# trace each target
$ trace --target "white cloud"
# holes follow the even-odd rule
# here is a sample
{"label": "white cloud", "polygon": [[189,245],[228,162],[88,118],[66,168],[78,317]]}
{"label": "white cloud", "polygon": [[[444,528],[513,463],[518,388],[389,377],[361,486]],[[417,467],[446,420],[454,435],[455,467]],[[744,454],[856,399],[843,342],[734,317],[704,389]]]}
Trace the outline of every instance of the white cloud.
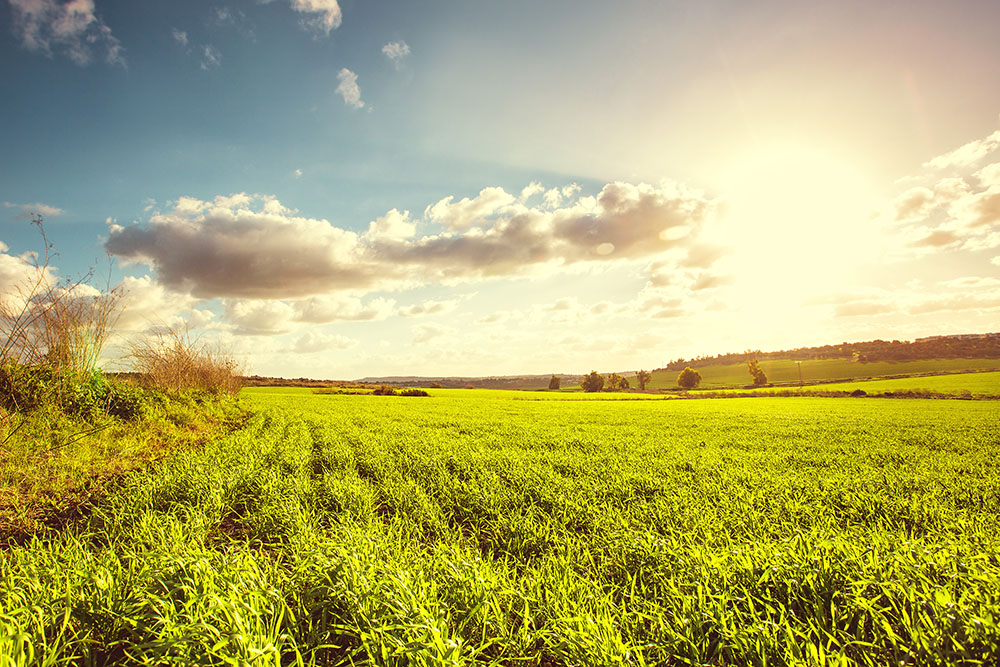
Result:
{"label": "white cloud", "polygon": [[[402,288],[431,283],[452,283],[557,271],[573,265],[594,266],[608,262],[650,259],[672,250],[670,262],[684,261],[686,249],[696,248],[697,232],[713,211],[714,203],[695,192],[673,185],[654,186],[611,183],[595,197],[584,197],[571,206],[550,211],[516,204],[502,205],[513,197],[497,187],[484,189],[478,197],[453,203],[449,197],[428,208],[428,220],[412,222],[407,213],[393,210],[370,224],[365,235],[337,227],[326,220],[300,217],[269,196],[239,194],[207,201],[181,197],[170,212],[154,214],[146,224],[110,225],[106,249],[125,262],[142,262],[154,267],[160,284],[202,298],[300,299],[317,295]],[[692,228],[695,232],[674,240],[661,232],[674,227]],[[417,234],[420,225],[441,225],[443,231]]]}
{"label": "white cloud", "polygon": [[221,52],[212,45],[207,45],[203,47],[202,52],[201,69],[204,70],[221,66],[222,56]]}
{"label": "white cloud", "polygon": [[410,55],[411,51],[407,43],[403,41],[394,41],[385,44],[381,49],[382,53],[388,57],[396,67],[399,67],[404,59]]}
{"label": "white cloud", "polygon": [[176,43],[185,48],[188,46],[189,40],[187,32],[174,28],[171,32],[172,36]]}
{"label": "white cloud", "polygon": [[293,306],[285,302],[277,300],[237,300],[224,303],[226,320],[236,326],[235,333],[242,335],[265,335],[286,333],[292,330],[295,311]]}
{"label": "white cloud", "polygon": [[342,22],[342,12],[337,0],[291,0],[291,7],[296,11],[309,16],[303,22],[309,27],[322,32],[327,35],[334,29],[338,28]]}
{"label": "white cloud", "polygon": [[121,313],[116,328],[124,332],[133,333],[144,332],[156,328],[160,329],[171,328],[179,330],[186,328],[196,329],[204,326],[214,319],[212,311],[195,309],[198,299],[185,294],[172,291],[154,282],[150,276],[126,277],[117,287],[122,290]]}
{"label": "white cloud", "polygon": [[411,328],[411,341],[416,344],[425,344],[432,343],[454,333],[454,329],[446,326],[435,324],[421,324]]}
{"label": "white cloud", "polygon": [[365,103],[361,98],[361,93],[360,88],[357,82],[357,74],[346,68],[342,68],[337,76],[339,83],[335,91],[341,95],[345,103],[349,106],[359,109],[364,107]]}
{"label": "white cloud", "polygon": [[291,350],[296,353],[303,354],[311,354],[319,352],[325,352],[338,351],[350,349],[358,345],[358,341],[341,335],[324,334],[312,331],[309,331],[298,338],[295,342]]}
{"label": "white cloud", "polygon": [[956,167],[966,167],[974,164],[1000,147],[1000,130],[999,130],[984,138],[972,141],[952,151],[934,158],[925,163],[924,166],[935,169],[944,169]]}
{"label": "white cloud", "polygon": [[35,213],[47,218],[56,217],[64,213],[63,209],[41,203],[30,203],[21,204],[9,202],[4,202],[3,208],[14,209],[18,212],[13,218],[20,220],[29,220]]}
{"label": "white cloud", "polygon": [[50,57],[55,53],[64,54],[77,64],[82,66],[92,62],[95,51],[101,53],[105,63],[126,67],[124,51],[118,39],[113,36],[110,29],[96,14],[93,0],[70,0],[63,2],[56,0],[9,0],[12,11],[14,33],[20,39],[22,46],[31,51],[36,51]]}
{"label": "white cloud", "polygon": [[409,211],[400,212],[396,209],[392,209],[387,214],[369,223],[369,230],[365,237],[371,241],[400,240],[411,238],[416,234],[416,223],[409,219]]}
{"label": "white cloud", "polygon": [[436,315],[446,314],[455,310],[460,302],[457,298],[452,300],[431,300],[405,307],[399,308],[399,314],[403,317],[412,317]]}
{"label": "white cloud", "polygon": [[301,169],[295,169],[293,173],[293,174],[296,179],[301,178],[303,174],[303,170]]}
{"label": "white cloud", "polygon": [[386,319],[391,315],[395,306],[395,300],[379,297],[371,299],[364,303],[361,298],[349,295],[320,295],[293,302],[296,321],[314,323],[322,323],[352,321],[377,321]]}
{"label": "white cloud", "polygon": [[544,192],[545,190],[541,183],[532,180],[529,185],[522,189],[518,202],[524,203],[537,194]]}
{"label": "white cloud", "polygon": [[990,260],[992,264],[999,266],[1000,266],[1000,255],[996,256],[995,256]]}
{"label": "white cloud", "polygon": [[488,217],[495,214],[515,201],[514,197],[499,187],[489,187],[484,189],[473,199],[464,198],[457,202],[453,202],[453,197],[449,196],[426,208],[424,215],[427,219],[441,224],[450,229],[463,229],[486,222]]}
{"label": "white cloud", "polygon": [[882,215],[883,223],[891,230],[896,241],[895,255],[905,257],[925,255],[934,252],[964,250],[980,250],[1000,247],[1000,162],[990,163],[976,169],[976,164],[1000,146],[1000,130],[980,140],[973,141],[926,164],[940,170],[951,170],[950,174],[941,177],[930,187],[923,185],[912,187],[901,194]]}

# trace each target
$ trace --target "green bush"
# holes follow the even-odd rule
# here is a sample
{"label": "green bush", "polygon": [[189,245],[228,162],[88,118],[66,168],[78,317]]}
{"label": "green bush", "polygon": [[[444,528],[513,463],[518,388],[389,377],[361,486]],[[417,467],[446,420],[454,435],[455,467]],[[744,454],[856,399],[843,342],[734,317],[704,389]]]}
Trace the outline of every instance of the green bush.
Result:
{"label": "green bush", "polygon": [[45,407],[55,408],[68,415],[92,421],[107,415],[128,421],[148,417],[152,402],[152,394],[138,387],[108,378],[98,370],[86,373],[60,372],[48,367],[9,364],[0,368],[0,406],[11,412],[29,412]]}

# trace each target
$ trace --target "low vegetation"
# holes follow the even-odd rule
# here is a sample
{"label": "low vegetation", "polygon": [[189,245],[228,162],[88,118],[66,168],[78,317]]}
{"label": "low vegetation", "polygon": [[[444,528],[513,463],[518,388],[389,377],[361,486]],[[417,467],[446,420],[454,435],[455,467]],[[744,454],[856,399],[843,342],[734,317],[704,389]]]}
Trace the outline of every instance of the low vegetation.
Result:
{"label": "low vegetation", "polygon": [[260,389],[246,396],[256,413],[247,428],[128,478],[96,506],[85,524],[43,541],[8,548],[0,581],[0,653],[93,664],[422,664],[426,665],[797,664],[987,665],[1000,651],[997,592],[1000,588],[1000,500],[994,460],[999,453],[993,404],[961,401],[886,401],[796,398],[717,401],[601,400],[625,394],[534,394],[535,400],[514,402],[515,392],[436,390],[434,402],[378,401],[362,396],[311,396],[307,390]]}

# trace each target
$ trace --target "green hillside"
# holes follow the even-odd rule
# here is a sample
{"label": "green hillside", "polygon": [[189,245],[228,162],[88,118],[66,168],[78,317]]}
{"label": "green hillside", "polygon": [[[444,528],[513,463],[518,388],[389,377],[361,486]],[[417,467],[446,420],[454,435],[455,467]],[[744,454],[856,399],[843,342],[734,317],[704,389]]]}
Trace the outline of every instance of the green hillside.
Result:
{"label": "green hillside", "polygon": [[[948,359],[890,362],[858,363],[848,359],[830,359],[806,360],[801,362],[802,381],[809,382],[848,380],[898,375],[973,370],[1000,369],[1000,358],[988,359]],[[751,380],[744,363],[723,365],[693,366],[702,376],[701,388],[749,384]],[[762,360],[760,365],[771,383],[794,383],[799,381],[798,363],[791,360]],[[653,371],[652,388],[675,388],[678,371]]]}

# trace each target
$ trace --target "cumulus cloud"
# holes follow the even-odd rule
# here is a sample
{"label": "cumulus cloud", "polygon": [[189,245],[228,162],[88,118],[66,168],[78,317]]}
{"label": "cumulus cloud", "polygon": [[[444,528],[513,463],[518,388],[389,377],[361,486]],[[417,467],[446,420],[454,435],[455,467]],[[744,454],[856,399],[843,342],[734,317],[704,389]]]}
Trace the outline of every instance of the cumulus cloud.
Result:
{"label": "cumulus cloud", "polygon": [[339,27],[342,22],[342,12],[337,0],[291,0],[291,7],[296,11],[305,15],[304,25],[328,35],[330,31]]}
{"label": "cumulus cloud", "polygon": [[474,198],[464,198],[454,203],[452,196],[444,198],[425,210],[424,217],[432,221],[437,222],[450,229],[463,229],[487,222],[487,219],[515,201],[514,197],[498,187],[485,188]]}
{"label": "cumulus cloud", "polygon": [[398,68],[404,59],[410,55],[411,51],[409,45],[403,41],[395,41],[384,44],[381,50],[384,55]]}
{"label": "cumulus cloud", "polygon": [[214,313],[208,310],[196,308],[199,300],[189,295],[169,290],[154,281],[148,276],[126,277],[118,286],[122,293],[121,314],[115,327],[121,331],[135,333],[148,331],[152,329],[194,329],[207,325],[214,317]]}
{"label": "cumulus cloud", "polygon": [[67,56],[78,65],[88,65],[94,58],[95,52],[101,54],[106,63],[126,67],[124,51],[118,39],[113,36],[111,30],[96,14],[93,0],[10,0],[13,22],[13,30],[24,48],[52,57],[56,53]]}
{"label": "cumulus cloud", "polygon": [[29,220],[35,213],[47,218],[56,217],[63,214],[64,210],[60,208],[42,203],[30,203],[21,204],[9,202],[4,202],[3,207],[9,209],[14,209],[16,212],[13,219],[22,220]]}
{"label": "cumulus cloud", "polygon": [[896,253],[904,256],[949,250],[979,250],[1000,247],[1000,162],[993,162],[980,167],[978,163],[1000,145],[1000,130],[983,139],[971,142],[926,164],[940,170],[949,170],[953,173],[938,178],[933,184],[912,187],[898,196],[882,217],[885,222],[893,231],[899,246]]}
{"label": "cumulus cloud", "polygon": [[413,237],[416,233],[416,223],[409,218],[409,211],[400,212],[396,209],[392,209],[387,214],[369,223],[369,230],[366,236],[368,240],[376,242],[381,241],[405,240]]}
{"label": "cumulus cloud", "polygon": [[969,142],[962,146],[949,152],[934,158],[925,163],[924,166],[934,169],[945,169],[955,167],[963,167],[972,165],[995,151],[1000,145],[1000,129],[987,137]]}
{"label": "cumulus cloud", "polygon": [[350,349],[358,345],[358,341],[341,335],[325,334],[311,331],[305,333],[297,339],[291,349],[292,352],[303,354],[311,354],[319,352],[323,352],[338,351]]}
{"label": "cumulus cloud", "polygon": [[208,201],[181,197],[170,212],[154,214],[146,224],[110,225],[106,249],[125,262],[142,262],[154,267],[159,283],[201,298],[296,299],[339,292],[393,289],[431,283],[451,283],[495,277],[518,277],[532,271],[621,260],[631,261],[651,258],[673,249],[681,252],[694,244],[690,236],[672,240],[661,232],[674,227],[699,228],[711,213],[714,204],[698,193],[670,184],[659,187],[612,182],[595,196],[582,198],[571,206],[552,210],[500,204],[514,199],[500,189],[487,189],[471,200],[448,198],[429,208],[422,225],[440,229],[420,236],[408,213],[394,210],[370,224],[367,233],[361,234],[335,226],[326,220],[300,217],[272,197],[240,194]]}
{"label": "cumulus cloud", "polygon": [[365,103],[361,98],[361,93],[360,88],[357,82],[357,74],[346,68],[342,68],[337,76],[339,83],[335,91],[341,95],[346,105],[359,109],[364,107]]}
{"label": "cumulus cloud", "polygon": [[295,314],[295,321],[314,323],[323,323],[353,321],[377,321],[386,319],[392,314],[395,304],[394,300],[381,297],[374,298],[364,303],[360,297],[348,295],[320,295],[294,302]]}
{"label": "cumulus cloud", "polygon": [[399,314],[403,317],[412,317],[438,315],[449,313],[456,309],[459,303],[457,298],[452,300],[431,300],[405,307],[399,308]]}
{"label": "cumulus cloud", "polygon": [[286,333],[292,330],[292,323],[295,316],[295,309],[292,305],[280,300],[236,300],[225,303],[225,318],[236,327],[235,333],[242,335],[266,335]]}

